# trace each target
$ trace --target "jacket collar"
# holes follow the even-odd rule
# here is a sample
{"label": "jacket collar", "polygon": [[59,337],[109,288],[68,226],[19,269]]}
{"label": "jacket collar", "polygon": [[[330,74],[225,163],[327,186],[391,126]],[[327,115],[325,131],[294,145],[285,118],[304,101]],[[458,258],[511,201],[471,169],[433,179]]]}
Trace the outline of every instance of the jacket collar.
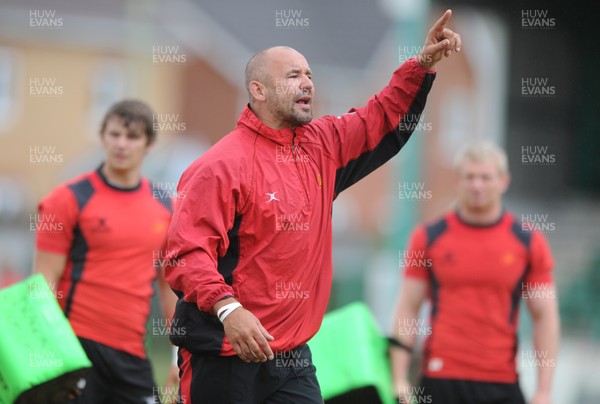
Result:
{"label": "jacket collar", "polygon": [[[289,145],[292,141],[295,132],[289,128],[283,128],[279,130],[274,129],[262,123],[262,122],[254,113],[247,104],[238,120],[238,126],[244,126],[274,142],[283,145]],[[299,133],[297,129],[295,133]]]}

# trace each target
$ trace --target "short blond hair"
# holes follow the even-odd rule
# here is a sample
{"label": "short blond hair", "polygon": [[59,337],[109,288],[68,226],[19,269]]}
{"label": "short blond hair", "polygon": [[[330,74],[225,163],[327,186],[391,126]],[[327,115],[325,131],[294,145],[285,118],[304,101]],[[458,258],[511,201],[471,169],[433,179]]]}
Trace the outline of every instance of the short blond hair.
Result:
{"label": "short blond hair", "polygon": [[508,174],[508,161],[507,156],[504,150],[495,144],[488,141],[473,141],[465,145],[460,149],[455,158],[454,165],[457,170],[460,169],[461,164],[466,160],[474,162],[486,162],[490,161],[495,162],[501,174]]}

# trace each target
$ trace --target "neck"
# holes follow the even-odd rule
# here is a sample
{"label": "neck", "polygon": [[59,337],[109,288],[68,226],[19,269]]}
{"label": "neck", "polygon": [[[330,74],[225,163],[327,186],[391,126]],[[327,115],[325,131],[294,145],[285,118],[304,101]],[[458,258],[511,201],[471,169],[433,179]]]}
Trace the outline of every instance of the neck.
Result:
{"label": "neck", "polygon": [[281,120],[277,119],[264,108],[259,105],[253,105],[249,104],[250,108],[259,120],[266,126],[273,129],[278,130],[286,127],[290,128],[292,127],[288,126],[283,122]]}
{"label": "neck", "polygon": [[140,183],[141,177],[141,173],[139,168],[134,170],[117,170],[108,166],[107,164],[104,164],[101,169],[103,174],[108,182],[112,185],[123,188],[131,188],[135,187]]}
{"label": "neck", "polygon": [[503,213],[503,209],[501,204],[495,204],[491,207],[486,209],[471,209],[461,204],[458,208],[458,213],[461,219],[466,223],[479,226],[483,226],[493,224],[497,222],[501,217]]}

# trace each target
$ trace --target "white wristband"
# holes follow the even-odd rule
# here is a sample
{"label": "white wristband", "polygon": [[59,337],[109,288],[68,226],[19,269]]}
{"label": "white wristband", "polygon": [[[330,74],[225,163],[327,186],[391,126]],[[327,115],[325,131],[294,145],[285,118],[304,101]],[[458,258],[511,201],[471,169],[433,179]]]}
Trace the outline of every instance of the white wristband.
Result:
{"label": "white wristband", "polygon": [[176,346],[172,346],[172,366],[178,366],[178,347]]}
{"label": "white wristband", "polygon": [[235,302],[222,306],[217,312],[217,316],[221,322],[223,322],[227,316],[233,312],[233,311],[242,306],[239,302]]}

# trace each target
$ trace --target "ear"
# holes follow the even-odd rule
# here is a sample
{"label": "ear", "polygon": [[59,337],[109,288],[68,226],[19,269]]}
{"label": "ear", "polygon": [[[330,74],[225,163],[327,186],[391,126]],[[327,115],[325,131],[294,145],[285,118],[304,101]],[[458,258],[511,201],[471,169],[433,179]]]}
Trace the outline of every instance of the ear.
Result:
{"label": "ear", "polygon": [[106,149],[106,143],[105,138],[106,140],[105,133],[106,132],[99,132],[99,139],[102,146],[102,147]]}
{"label": "ear", "polygon": [[253,99],[264,102],[265,100],[266,102],[266,88],[263,84],[258,81],[254,80],[249,83],[249,91]]}

